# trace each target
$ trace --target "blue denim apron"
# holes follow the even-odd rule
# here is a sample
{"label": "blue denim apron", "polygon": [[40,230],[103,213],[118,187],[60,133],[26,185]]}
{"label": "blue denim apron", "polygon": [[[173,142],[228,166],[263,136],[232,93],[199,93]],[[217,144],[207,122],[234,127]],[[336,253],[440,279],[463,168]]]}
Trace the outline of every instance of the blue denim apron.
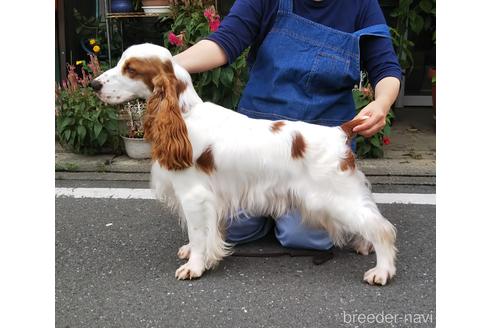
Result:
{"label": "blue denim apron", "polygon": [[[239,112],[252,118],[299,121],[328,126],[337,126],[355,117],[355,106],[352,95],[353,86],[359,82],[360,74],[360,54],[359,45],[360,37],[368,35],[384,37],[390,37],[389,28],[384,24],[371,26],[352,33],[343,32],[309,20],[293,13],[293,0],[280,0],[276,20],[271,30],[266,37],[259,49],[254,63],[250,70],[249,78],[238,107]],[[329,249],[333,245],[325,231],[311,229],[300,224],[300,213],[292,212],[276,220],[276,235],[282,245],[296,248]],[[264,218],[246,218],[242,212],[236,220],[231,223],[228,229],[228,240],[232,242],[244,242],[254,240],[264,236],[269,225]]]}

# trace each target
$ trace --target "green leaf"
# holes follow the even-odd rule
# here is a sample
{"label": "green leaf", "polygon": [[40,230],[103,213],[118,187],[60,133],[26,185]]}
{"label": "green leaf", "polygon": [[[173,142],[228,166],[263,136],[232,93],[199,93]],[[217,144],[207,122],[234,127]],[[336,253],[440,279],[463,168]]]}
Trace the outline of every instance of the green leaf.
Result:
{"label": "green leaf", "polygon": [[219,88],[215,88],[213,92],[213,96],[212,101],[215,103],[221,103],[222,93],[223,95],[223,89]]}
{"label": "green leaf", "polygon": [[95,121],[97,122],[94,122],[93,130],[94,132],[94,137],[97,138],[98,138],[101,132],[103,127],[100,122]]}
{"label": "green leaf", "polygon": [[205,86],[209,84],[212,80],[212,73],[208,71],[204,73],[203,83],[202,86]]}
{"label": "green leaf", "polygon": [[382,146],[379,140],[378,135],[376,135],[370,138],[371,145],[377,148],[381,148]]}
{"label": "green leaf", "polygon": [[70,117],[67,117],[63,119],[60,125],[60,131],[63,131],[67,126],[75,123],[75,121],[74,119]]}
{"label": "green leaf", "polygon": [[390,134],[391,129],[390,125],[385,125],[384,130],[383,128],[383,133],[385,136],[389,136]]}
{"label": "green leaf", "polygon": [[106,127],[109,131],[114,131],[116,130],[118,126],[116,121],[112,120],[107,122]]}
{"label": "green leaf", "polygon": [[221,75],[220,74],[220,79],[221,83],[228,87],[232,86],[233,78],[234,76],[234,72],[232,68],[231,67],[227,67],[223,69]]}
{"label": "green leaf", "polygon": [[72,133],[71,132],[70,137],[68,141],[69,145],[74,146],[75,146],[75,143],[76,133],[74,133],[76,132]]}
{"label": "green leaf", "polygon": [[419,34],[422,30],[424,26],[424,20],[422,16],[416,15],[411,20],[411,22],[410,23],[413,31],[417,34]]}
{"label": "green leaf", "polygon": [[105,145],[104,144],[106,141],[108,137],[108,135],[105,131],[101,131],[96,139],[99,146]]}
{"label": "green leaf", "polygon": [[109,111],[108,113],[108,117],[111,119],[116,120],[118,119],[118,117],[117,113],[113,111]]}
{"label": "green leaf", "polygon": [[212,80],[216,87],[217,86],[218,88],[220,76],[221,70],[221,68],[216,68],[218,69],[213,70],[212,75]]}
{"label": "green leaf", "polygon": [[81,143],[84,139],[86,135],[86,128],[84,126],[80,125],[77,127],[77,131],[80,137],[80,138]]}
{"label": "green leaf", "polygon": [[359,110],[366,106],[370,103],[370,100],[365,97],[359,90],[355,89],[351,92],[353,93],[353,97],[356,109],[357,110]]}
{"label": "green leaf", "polygon": [[357,148],[357,152],[360,157],[365,157],[367,153],[371,150],[371,146],[366,141],[366,139],[361,139],[363,140],[360,146],[360,147]]}
{"label": "green leaf", "polygon": [[431,0],[422,0],[421,2],[420,0],[419,7],[426,13],[431,13],[431,12],[433,8],[433,4]]}
{"label": "green leaf", "polygon": [[71,134],[71,130],[67,129],[63,134],[63,137],[66,142],[68,142],[70,138]]}

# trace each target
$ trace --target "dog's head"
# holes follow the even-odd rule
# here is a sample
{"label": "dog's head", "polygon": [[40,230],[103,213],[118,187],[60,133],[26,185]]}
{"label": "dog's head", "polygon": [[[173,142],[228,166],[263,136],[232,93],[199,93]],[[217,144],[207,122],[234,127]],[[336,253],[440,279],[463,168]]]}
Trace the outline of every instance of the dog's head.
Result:
{"label": "dog's head", "polygon": [[171,79],[174,75],[172,60],[172,55],[166,48],[151,44],[146,43],[132,46],[123,52],[121,58],[115,67],[108,70],[91,82],[91,86],[102,101],[111,104],[119,104],[135,98],[146,98],[150,97],[157,83],[162,82],[155,79],[160,76],[169,76]]}
{"label": "dog's head", "polygon": [[[135,98],[147,98],[147,106],[144,123],[144,135],[146,139],[152,142],[152,158],[167,168],[175,170],[184,169],[192,165],[192,153],[191,144],[188,138],[186,125],[182,117],[184,97],[180,97],[189,86],[192,90],[191,79],[184,69],[173,62],[171,54],[166,48],[151,44],[142,44],[133,46],[125,50],[117,65],[104,73],[91,82],[91,86],[102,101],[112,104],[119,104]],[[176,77],[175,68],[180,73],[180,78]]]}

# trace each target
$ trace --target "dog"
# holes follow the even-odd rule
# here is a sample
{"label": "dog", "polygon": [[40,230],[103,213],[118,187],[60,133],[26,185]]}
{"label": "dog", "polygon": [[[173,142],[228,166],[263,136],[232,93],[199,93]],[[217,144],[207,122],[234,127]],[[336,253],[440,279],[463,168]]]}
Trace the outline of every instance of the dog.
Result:
{"label": "dog", "polygon": [[376,266],[364,273],[363,280],[372,285],[385,285],[395,275],[396,229],[379,211],[371,193],[369,182],[357,167],[350,145],[354,127],[361,123],[362,118],[352,120],[338,127],[326,127],[298,121],[252,119],[234,111],[209,102],[203,102],[194,89],[189,73],[174,61],[172,55],[166,48],[151,44],[133,45],[125,50],[116,66],[105,72],[91,82],[91,86],[102,101],[111,104],[119,104],[135,98],[147,98],[147,109],[144,121],[144,136],[152,143],[151,185],[157,199],[175,208],[188,232],[189,242],[178,250],[178,258],[189,260],[178,268],[175,275],[177,279],[191,279],[200,277],[205,271],[217,265],[221,259],[230,254],[232,246],[224,241],[224,223],[241,209],[252,215],[268,215],[275,218],[293,209],[299,210],[305,224],[325,229],[338,247],[350,243],[359,253],[366,254],[374,250],[377,258]]}

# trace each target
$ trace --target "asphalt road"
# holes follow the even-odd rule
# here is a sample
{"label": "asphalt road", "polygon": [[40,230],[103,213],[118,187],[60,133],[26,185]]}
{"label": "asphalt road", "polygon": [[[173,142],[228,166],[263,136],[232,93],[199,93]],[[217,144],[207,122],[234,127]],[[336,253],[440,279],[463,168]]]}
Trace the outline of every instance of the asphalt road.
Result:
{"label": "asphalt road", "polygon": [[[397,241],[398,252],[397,275],[388,286],[380,287],[369,286],[362,281],[363,273],[375,264],[375,255],[361,256],[346,250],[335,250],[333,259],[321,265],[314,265],[311,256],[246,257],[232,256],[225,259],[215,270],[208,272],[199,280],[177,281],[173,275],[181,262],[176,256],[177,249],[188,241],[181,230],[174,215],[153,200],[129,200],[56,198],[56,327],[339,327],[435,327],[435,205],[380,205],[381,212],[398,228]],[[146,182],[57,181],[57,187],[148,187]],[[238,246],[237,254],[284,251],[271,235],[251,245]],[[436,193],[433,186],[382,186],[375,186],[375,192]]]}

